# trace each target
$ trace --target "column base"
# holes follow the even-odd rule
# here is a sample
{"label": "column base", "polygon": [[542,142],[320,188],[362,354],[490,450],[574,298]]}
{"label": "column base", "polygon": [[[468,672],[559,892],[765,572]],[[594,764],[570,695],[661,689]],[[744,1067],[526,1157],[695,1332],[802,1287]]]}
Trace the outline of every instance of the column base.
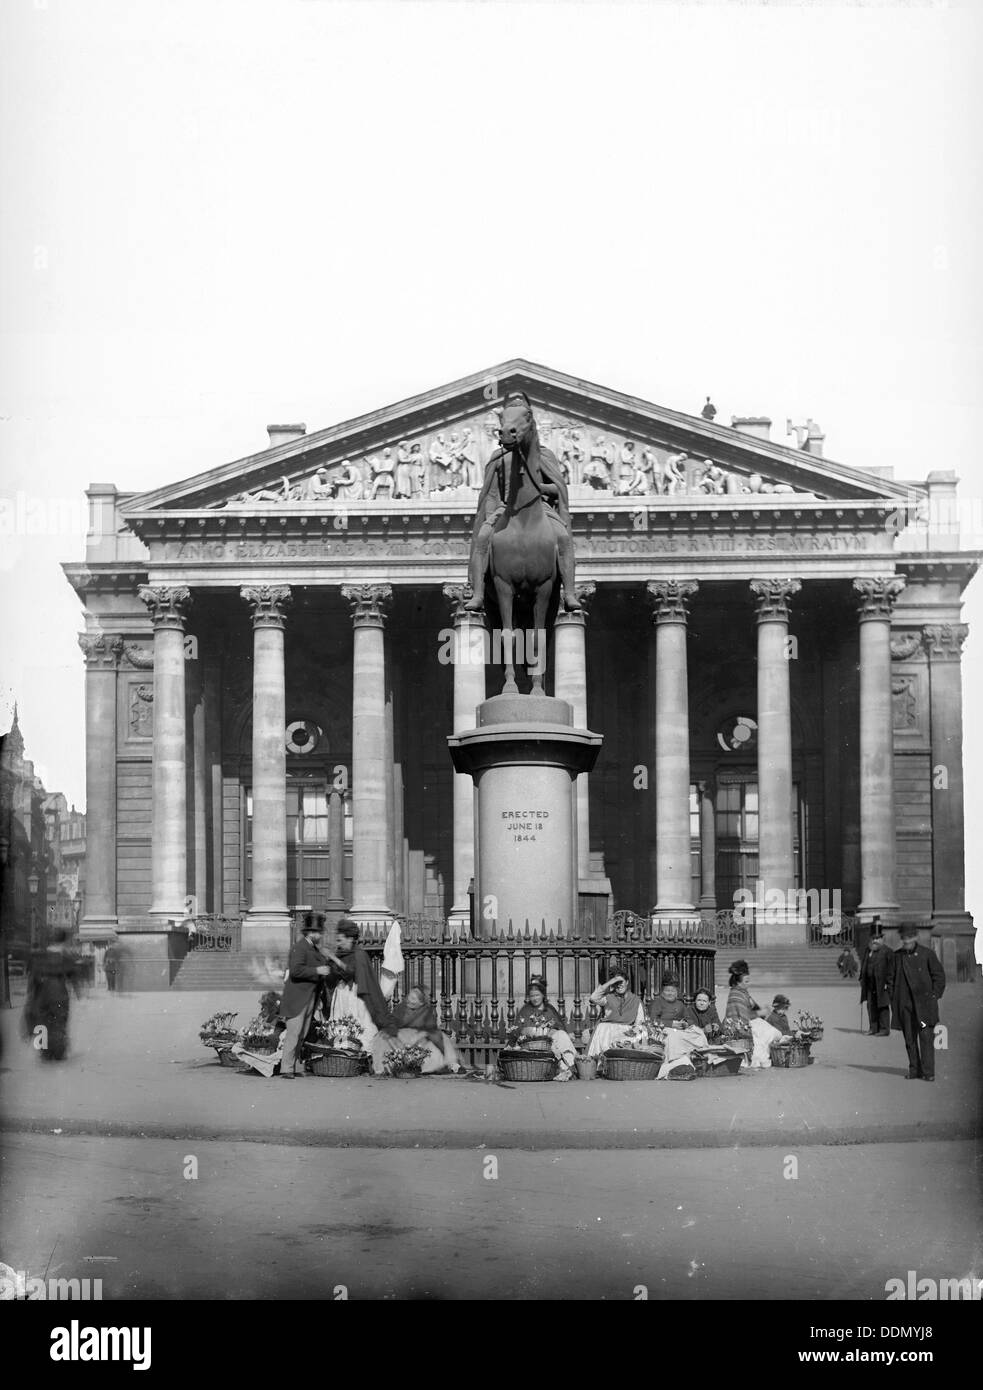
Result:
{"label": "column base", "polygon": [[104,917],[87,917],[80,923],[78,935],[80,942],[92,942],[97,943],[116,939],[119,919],[115,916]]}
{"label": "column base", "polygon": [[346,912],[346,916],[357,923],[360,929],[371,926],[380,925],[388,927],[395,919],[396,915],[390,907],[375,905],[363,905],[353,904]]}
{"label": "column base", "polygon": [[468,932],[471,928],[471,911],[470,902],[463,905],[453,905],[447,917],[447,928],[460,932]]}
{"label": "column base", "polygon": [[288,911],[254,911],[250,910],[243,919],[241,931],[241,950],[253,952],[276,952],[285,956],[289,952],[291,941],[292,917]]}

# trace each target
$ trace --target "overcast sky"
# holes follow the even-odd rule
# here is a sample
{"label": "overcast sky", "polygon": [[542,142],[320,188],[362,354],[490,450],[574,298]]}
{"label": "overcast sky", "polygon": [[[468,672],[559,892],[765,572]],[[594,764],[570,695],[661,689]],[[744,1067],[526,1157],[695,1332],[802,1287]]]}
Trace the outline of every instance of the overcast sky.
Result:
{"label": "overcast sky", "polygon": [[[2,498],[46,523],[47,533],[2,538],[0,729],[17,698],[26,743],[46,784],[84,806],[84,716],[79,604],[57,565],[83,556],[83,539],[64,525],[64,510],[94,480],[142,491],[263,448],[267,422],[302,420],[313,430],[517,355],[695,414],[709,392],[726,423],[732,414],[769,414],[783,443],[787,416],[821,422],[828,456],[852,465],[892,463],[900,479],[954,466],[966,497],[983,496],[983,469],[973,432],[982,367],[978,246],[981,24],[971,9],[937,4],[842,6],[655,4],[332,3],[328,0],[9,0],[0,10],[0,172],[5,203],[2,274]],[[965,649],[968,843],[979,841],[981,736],[971,714],[983,704],[983,577],[971,586],[963,617],[978,626]],[[983,880],[969,855],[974,893]]]}

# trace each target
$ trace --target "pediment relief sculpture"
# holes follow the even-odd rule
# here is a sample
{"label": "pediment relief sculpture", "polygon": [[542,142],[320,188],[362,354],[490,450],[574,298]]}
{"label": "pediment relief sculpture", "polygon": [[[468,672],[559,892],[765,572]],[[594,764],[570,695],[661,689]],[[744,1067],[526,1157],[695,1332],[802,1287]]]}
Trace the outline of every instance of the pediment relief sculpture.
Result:
{"label": "pediment relief sculpture", "polygon": [[[459,498],[470,502],[481,487],[485,468],[499,442],[500,414],[492,410],[464,422],[379,445],[371,451],[322,465],[300,478],[285,476],[265,486],[245,490],[213,506],[224,508],[373,501],[405,501]],[[613,496],[646,498],[791,494],[815,496],[813,492],[770,479],[760,472],[741,470],[649,440],[599,430],[582,420],[543,412],[540,419],[540,444],[555,457],[573,502],[591,500],[598,492]]]}

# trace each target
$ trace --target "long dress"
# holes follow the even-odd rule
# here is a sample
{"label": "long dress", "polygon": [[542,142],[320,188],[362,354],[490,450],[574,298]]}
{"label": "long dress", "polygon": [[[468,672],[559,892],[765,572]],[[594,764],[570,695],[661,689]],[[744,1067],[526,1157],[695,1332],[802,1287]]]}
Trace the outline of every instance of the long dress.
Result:
{"label": "long dress", "polygon": [[387,1056],[394,1046],[423,1046],[428,1054],[422,1064],[421,1073],[425,1075],[449,1069],[455,1073],[463,1068],[460,1057],[452,1039],[438,1028],[435,1007],[428,1001],[413,1010],[404,999],[391,1014],[396,1028],[395,1035],[376,1032],[370,1046],[375,1074],[382,1074]]}
{"label": "long dress", "polygon": [[26,1040],[33,1042],[44,1060],[63,1060],[67,1052],[70,1003],[69,984],[73,987],[77,997],[81,992],[78,963],[74,956],[59,946],[51,946],[32,957],[22,1026]]}
{"label": "long dress", "polygon": [[354,946],[348,956],[343,959],[340,967],[334,966],[328,982],[335,984],[329,1012],[329,1019],[353,1018],[361,1025],[363,1032],[360,1041],[363,1049],[370,1052],[373,1041],[380,1030],[392,1031],[392,1022],[382,988],[365,951],[360,946]]}
{"label": "long dress", "polygon": [[637,995],[629,992],[622,996],[607,994],[601,1003],[605,1014],[595,1027],[588,1049],[587,1057],[595,1057],[602,1055],[606,1049],[620,1047],[624,1042],[626,1034],[635,1026],[644,1021],[644,1005]]}
{"label": "long dress", "polygon": [[766,1068],[771,1066],[770,1045],[782,1036],[781,1032],[763,1019],[759,1017],[752,1018],[752,1011],[758,1008],[744,985],[736,985],[731,987],[728,997],[725,1018],[736,1019],[746,1025],[748,1031],[750,1062],[751,1068]]}

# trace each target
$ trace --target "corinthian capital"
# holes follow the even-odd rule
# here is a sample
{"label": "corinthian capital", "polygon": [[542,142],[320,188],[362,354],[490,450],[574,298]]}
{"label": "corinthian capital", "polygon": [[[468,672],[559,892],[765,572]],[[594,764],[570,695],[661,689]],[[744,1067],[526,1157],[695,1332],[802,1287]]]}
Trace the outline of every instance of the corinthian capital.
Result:
{"label": "corinthian capital", "polygon": [[285,585],[244,586],[240,592],[241,598],[252,607],[253,628],[283,628],[285,621],[285,611],[293,599],[290,587]]}
{"label": "corinthian capital", "polygon": [[929,624],[923,629],[925,638],[931,658],[936,661],[941,660],[949,660],[956,661],[960,659],[962,646],[968,633],[968,625],[961,623]]}
{"label": "corinthian capital", "polygon": [[785,579],[770,579],[750,581],[750,588],[756,599],[756,616],[759,623],[767,621],[778,621],[789,622],[789,605],[791,598],[801,590],[801,581],[793,578]]}
{"label": "corinthian capital", "polygon": [[162,629],[173,629],[183,632],[187,611],[191,604],[190,590],[185,586],[148,586],[140,586],[139,596],[149,609],[155,630]]}
{"label": "corinthian capital", "polygon": [[[472,597],[472,589],[470,584],[462,583],[448,583],[443,585],[442,590],[444,597],[451,603],[452,621],[456,623],[472,618],[479,623],[484,623],[483,615],[474,613],[465,609],[464,604]],[[347,598],[350,591],[343,591]]]}
{"label": "corinthian capital", "polygon": [[391,586],[387,584],[362,584],[364,585],[342,586],[341,595],[352,605],[353,626],[384,626],[386,615],[383,610],[384,606],[390,602],[393,595]]}
{"label": "corinthian capital", "polygon": [[906,582],[904,576],[896,575],[884,578],[857,578],[853,580],[853,588],[858,598],[858,613],[860,621],[881,620],[890,620],[895,601],[903,590]]}
{"label": "corinthian capital", "polygon": [[78,635],[78,641],[88,667],[109,670],[116,669],[124,644],[122,637],[109,635],[104,633],[84,633]]}
{"label": "corinthian capital", "polygon": [[665,581],[650,581],[646,587],[648,595],[653,605],[652,619],[656,624],[666,622],[687,622],[687,602],[698,589],[698,582],[694,580],[667,580]]}

